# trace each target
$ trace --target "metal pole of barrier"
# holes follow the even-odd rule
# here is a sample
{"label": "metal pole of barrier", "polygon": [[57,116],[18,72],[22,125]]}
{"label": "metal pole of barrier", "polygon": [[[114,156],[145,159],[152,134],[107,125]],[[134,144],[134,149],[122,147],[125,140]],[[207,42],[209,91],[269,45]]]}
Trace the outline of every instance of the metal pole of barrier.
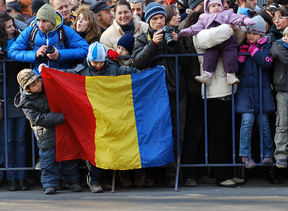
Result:
{"label": "metal pole of barrier", "polygon": [[6,71],[6,58],[4,58],[3,61],[3,82],[4,100],[4,131],[5,149],[5,168],[7,171],[9,162],[8,155],[8,119],[7,119],[8,117],[7,112],[8,114],[7,107],[7,88]]}
{"label": "metal pole of barrier", "polygon": [[260,130],[259,128],[260,132],[260,144],[261,160],[260,158],[262,164],[263,161],[263,107],[262,102],[263,104],[263,100],[262,91],[263,93],[262,84],[262,70],[260,66],[259,68],[259,87],[260,91],[259,89],[260,99]]}
{"label": "metal pole of barrier", "polygon": [[204,124],[205,140],[205,163],[207,166],[208,162],[208,130],[207,115],[207,88],[205,84],[204,85],[204,122],[205,126]]}
{"label": "metal pole of barrier", "polygon": [[233,160],[233,164],[237,163],[236,162],[236,157],[235,153],[236,155],[235,148],[235,104],[234,100],[235,102],[234,97],[234,83],[231,88],[232,88],[232,144]]}
{"label": "metal pole of barrier", "polygon": [[175,58],[176,72],[176,104],[177,128],[177,167],[176,171],[175,186],[175,192],[178,191],[179,172],[180,170],[180,156],[181,152],[180,147],[181,149],[180,142],[180,136],[179,115],[179,79],[178,62],[178,57],[176,54]]}

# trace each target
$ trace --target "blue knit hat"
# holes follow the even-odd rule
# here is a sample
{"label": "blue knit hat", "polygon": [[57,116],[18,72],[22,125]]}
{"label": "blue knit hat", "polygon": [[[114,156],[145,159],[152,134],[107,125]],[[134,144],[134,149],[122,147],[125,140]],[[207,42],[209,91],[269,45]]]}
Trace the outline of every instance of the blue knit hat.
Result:
{"label": "blue knit hat", "polygon": [[133,50],[134,42],[135,39],[134,36],[133,36],[129,34],[125,34],[125,35],[121,37],[118,41],[117,46],[119,46],[119,45],[125,48],[129,53],[131,55]]}
{"label": "blue knit hat", "polygon": [[91,61],[95,61],[102,62],[106,60],[107,52],[106,54],[106,49],[103,44],[102,44],[98,42],[93,42],[95,43],[90,44],[88,51],[87,58],[86,57],[87,62]]}
{"label": "blue knit hat", "polygon": [[161,14],[165,16],[165,18],[167,17],[166,14],[164,7],[158,3],[152,2],[150,3],[146,6],[145,13],[144,17],[147,23],[149,24],[150,19],[154,16],[157,15]]}

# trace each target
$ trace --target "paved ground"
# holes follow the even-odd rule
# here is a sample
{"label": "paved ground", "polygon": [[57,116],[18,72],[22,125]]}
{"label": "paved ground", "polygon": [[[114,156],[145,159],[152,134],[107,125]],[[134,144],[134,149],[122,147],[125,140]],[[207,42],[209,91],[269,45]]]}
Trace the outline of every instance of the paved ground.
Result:
{"label": "paved ground", "polygon": [[0,188],[0,210],[93,210],[162,210],[217,210],[221,211],[232,210],[238,210],[242,211],[253,210],[267,210],[271,211],[278,210],[288,211],[288,179],[281,178],[282,184],[276,185],[270,184],[265,180],[260,180],[256,178],[248,180],[245,185],[234,188],[226,188],[218,187],[214,185],[198,184],[198,187],[193,188],[179,187],[179,191],[175,192],[171,189],[162,187],[144,188],[128,188],[130,189],[116,188],[115,194],[108,191],[96,194],[90,193],[88,188],[85,188],[83,192],[79,193],[73,193],[69,190],[60,190],[54,195],[44,195],[43,191],[39,185],[35,186],[30,186],[30,190],[25,192],[11,192],[7,191],[9,185],[5,185]]}

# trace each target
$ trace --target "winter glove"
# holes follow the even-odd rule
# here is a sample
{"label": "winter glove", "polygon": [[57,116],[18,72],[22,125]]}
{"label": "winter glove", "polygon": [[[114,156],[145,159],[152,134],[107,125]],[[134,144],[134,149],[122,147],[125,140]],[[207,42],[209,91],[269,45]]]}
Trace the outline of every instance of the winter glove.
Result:
{"label": "winter glove", "polygon": [[255,45],[251,45],[248,50],[248,51],[251,55],[252,57],[258,50],[258,49]]}
{"label": "winter glove", "polygon": [[188,28],[181,30],[179,34],[179,35],[183,37],[184,36],[192,36],[193,35],[193,31],[189,28]]}
{"label": "winter glove", "polygon": [[[250,46],[248,45],[244,45],[240,47],[239,52],[240,53],[248,53],[248,50]],[[246,56],[244,55],[240,55],[238,56],[238,60],[240,63],[244,63],[244,62],[246,58]]]}
{"label": "winter glove", "polygon": [[247,25],[252,25],[256,24],[256,22],[249,18],[245,18],[244,20],[244,24]]}
{"label": "winter glove", "polygon": [[114,60],[118,60],[118,56],[121,54],[119,54],[115,51],[111,49],[109,51],[108,49],[107,56],[107,57],[112,58]]}

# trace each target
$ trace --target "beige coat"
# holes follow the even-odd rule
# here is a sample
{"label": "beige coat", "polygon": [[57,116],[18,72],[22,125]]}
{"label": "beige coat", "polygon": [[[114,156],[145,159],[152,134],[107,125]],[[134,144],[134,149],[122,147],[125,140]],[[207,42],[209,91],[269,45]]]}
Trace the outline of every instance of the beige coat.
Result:
{"label": "beige coat", "polygon": [[[125,34],[124,32],[116,20],[117,19],[114,19],[113,24],[103,32],[100,38],[100,43],[104,44],[107,50],[111,49],[116,51],[117,49],[117,43],[120,38]],[[141,34],[142,32],[146,32],[148,28],[148,24],[139,20],[138,18],[133,15],[132,19],[133,19],[135,30],[133,34],[133,35],[135,38]]]}
{"label": "beige coat", "polygon": [[[193,40],[196,50],[198,54],[204,54],[205,50],[221,43],[228,39],[233,35],[233,31],[228,24],[222,24],[220,26],[200,31],[197,35],[193,36]],[[207,98],[218,98],[227,96],[232,94],[232,86],[227,84],[227,75],[224,70],[223,65],[223,61],[221,57],[219,57],[216,70],[212,76],[211,84],[206,87]],[[238,43],[244,40],[245,34],[239,27],[236,31],[238,33],[234,35]],[[203,56],[199,56],[198,58],[201,68],[201,74],[203,71],[202,65],[203,63]],[[202,85],[202,96],[204,99],[204,85]],[[234,91],[236,92],[237,85],[234,85]],[[239,61],[234,61],[237,62]]]}

